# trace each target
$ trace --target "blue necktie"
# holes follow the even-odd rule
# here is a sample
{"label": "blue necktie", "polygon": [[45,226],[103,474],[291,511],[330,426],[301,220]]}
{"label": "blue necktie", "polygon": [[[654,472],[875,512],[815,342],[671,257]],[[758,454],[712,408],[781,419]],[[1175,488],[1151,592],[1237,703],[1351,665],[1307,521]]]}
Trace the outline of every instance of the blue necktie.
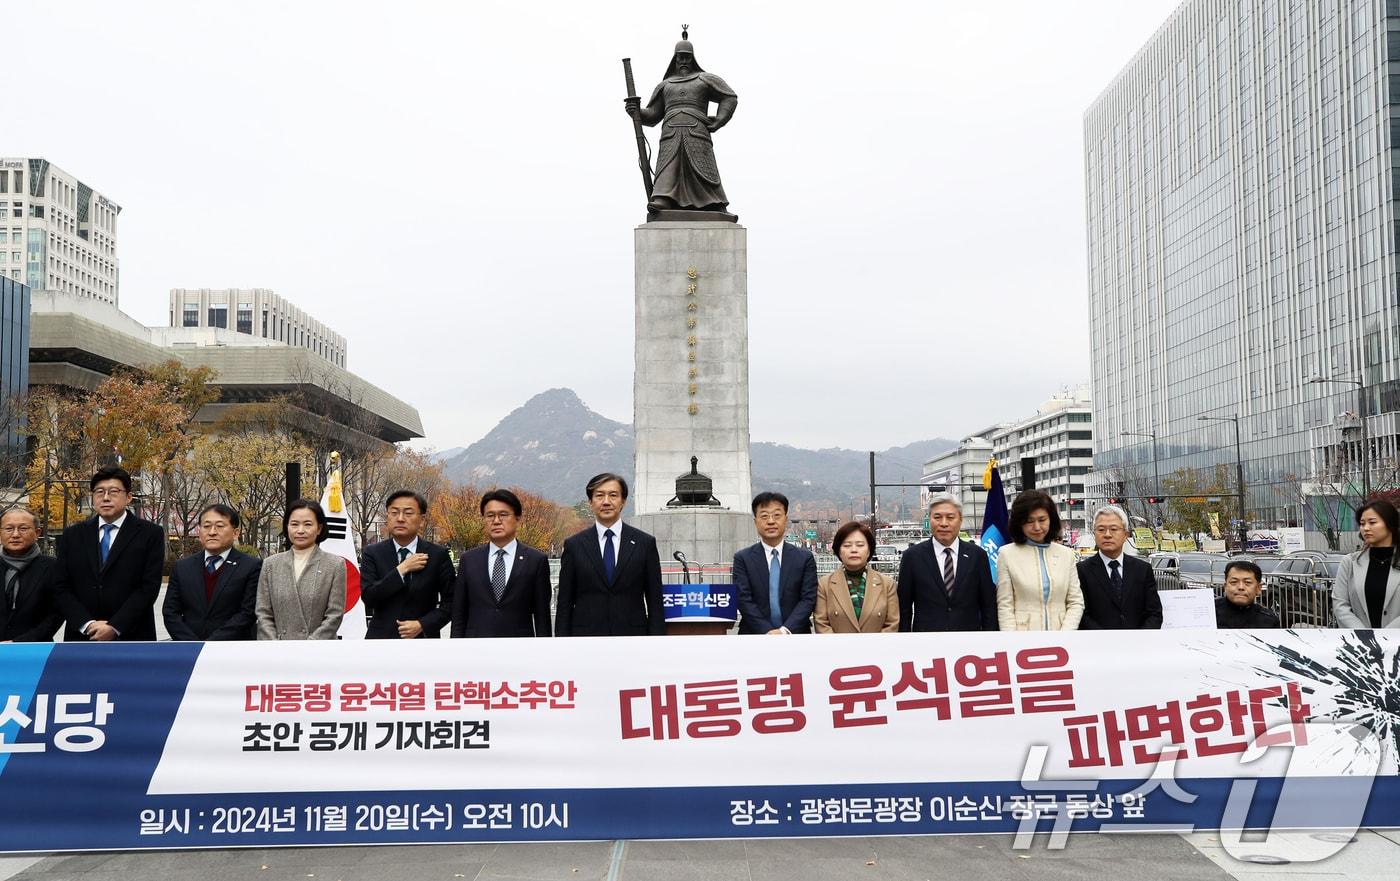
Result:
{"label": "blue necktie", "polygon": [[780,603],[780,577],[781,569],[779,553],[777,549],[772,549],[771,555],[769,585],[770,615],[775,629],[783,627],[783,620]]}
{"label": "blue necktie", "polygon": [[214,576],[219,565],[219,557],[215,556],[209,556],[206,561],[206,571],[209,576]]}
{"label": "blue necktie", "polygon": [[616,562],[615,551],[613,541],[614,533],[610,528],[604,531],[605,542],[603,552],[603,560],[606,578],[609,585],[613,583],[616,567]]}
{"label": "blue necktie", "polygon": [[[405,547],[400,547],[398,550],[398,560],[401,565],[406,560],[409,555],[409,549]],[[412,573],[400,577],[405,587],[409,585]]]}
{"label": "blue necktie", "polygon": [[105,566],[111,549],[111,534],[116,528],[115,524],[105,524],[101,527],[103,532],[100,544],[100,561],[101,565]]}

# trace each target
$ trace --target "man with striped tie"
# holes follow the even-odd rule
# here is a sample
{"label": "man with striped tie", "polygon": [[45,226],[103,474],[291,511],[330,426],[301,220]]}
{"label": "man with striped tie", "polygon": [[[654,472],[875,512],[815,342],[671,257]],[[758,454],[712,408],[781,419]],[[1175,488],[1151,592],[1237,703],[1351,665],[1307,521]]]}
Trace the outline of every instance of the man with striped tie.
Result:
{"label": "man with striped tie", "polygon": [[362,599],[372,616],[365,638],[438,638],[441,630],[450,621],[452,592],[456,574],[447,548],[419,537],[427,516],[428,502],[424,496],[412,490],[400,489],[390,494],[386,501],[386,528],[391,538],[367,546],[362,553],[361,569]]}
{"label": "man with striped tie", "polygon": [[496,489],[483,494],[479,506],[489,542],[467,551],[462,557],[453,596],[451,623],[451,637],[551,637],[550,607],[551,591],[548,562],[546,554],[518,542],[516,535],[524,511],[519,498],[510,490]]}
{"label": "man with striped tie", "polygon": [[733,560],[733,577],[741,614],[739,634],[781,635],[811,632],[811,617],[816,603],[818,584],[815,560],[811,552],[784,541],[788,523],[788,498],[779,492],[761,492],[753,499],[751,507],[760,541],[735,553]]}
{"label": "man with striped tie", "polygon": [[929,512],[931,539],[909,546],[902,555],[897,585],[900,607],[900,632],[999,630],[996,603],[996,590],[986,552],[975,543],[960,539],[962,517],[960,501],[950,493],[942,492],[930,496]]}

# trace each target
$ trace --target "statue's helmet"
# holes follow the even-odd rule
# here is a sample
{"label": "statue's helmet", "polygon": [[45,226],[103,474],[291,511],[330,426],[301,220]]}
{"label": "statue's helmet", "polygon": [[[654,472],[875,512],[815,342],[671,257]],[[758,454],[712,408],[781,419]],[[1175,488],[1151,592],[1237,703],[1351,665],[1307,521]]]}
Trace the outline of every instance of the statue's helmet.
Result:
{"label": "statue's helmet", "polygon": [[683,26],[682,39],[675,44],[672,58],[664,76],[667,80],[677,74],[677,57],[682,53],[688,54],[691,60],[690,64],[691,74],[698,73],[703,71],[695,57],[693,44],[688,40],[688,26]]}

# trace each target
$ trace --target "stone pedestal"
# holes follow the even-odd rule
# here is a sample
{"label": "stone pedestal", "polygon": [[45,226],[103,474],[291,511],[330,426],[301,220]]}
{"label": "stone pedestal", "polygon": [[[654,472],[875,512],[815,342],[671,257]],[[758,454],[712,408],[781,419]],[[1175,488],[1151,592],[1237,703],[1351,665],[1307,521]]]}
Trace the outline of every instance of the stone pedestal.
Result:
{"label": "stone pedestal", "polygon": [[[675,565],[673,553],[680,550],[692,565],[729,565],[736,551],[758,540],[753,519],[748,511],[741,512],[717,508],[678,508],[632,516],[626,521],[655,536],[663,566]],[[707,573],[706,581],[729,581],[728,577],[719,578]]]}
{"label": "stone pedestal", "polygon": [[[748,358],[746,229],[736,223],[705,221],[645,222],[635,230],[635,298],[636,332],[634,389],[635,485],[632,492],[633,522],[659,538],[663,559],[678,548],[698,563],[728,562],[741,535],[746,545],[755,539],[749,507],[752,498],[749,449]],[[713,494],[727,510],[679,516],[668,527],[653,519],[674,495],[676,478],[690,470],[690,456],[699,457],[699,471],[713,478]]]}

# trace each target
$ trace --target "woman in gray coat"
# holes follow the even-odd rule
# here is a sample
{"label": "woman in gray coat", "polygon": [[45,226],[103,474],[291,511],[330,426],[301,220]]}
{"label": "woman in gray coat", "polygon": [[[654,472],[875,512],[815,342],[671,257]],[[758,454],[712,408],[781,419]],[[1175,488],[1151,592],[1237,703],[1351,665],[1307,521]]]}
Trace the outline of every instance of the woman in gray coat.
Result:
{"label": "woman in gray coat", "polygon": [[257,635],[258,640],[335,639],[343,616],[346,591],[346,563],[340,557],[325,553],[318,546],[326,537],[327,524],[324,512],[317,502],[301,498],[290,505],[284,519],[284,533],[292,546],[291,550],[269,556],[264,560],[258,584],[256,605]]}
{"label": "woman in gray coat", "polygon": [[1383,500],[1371,500],[1362,505],[1357,514],[1359,533],[1366,546],[1360,551],[1350,554],[1343,560],[1333,586],[1332,605],[1338,627],[1356,629],[1400,628],[1400,573],[1395,556],[1395,539],[1400,530],[1400,514],[1390,502]]}

